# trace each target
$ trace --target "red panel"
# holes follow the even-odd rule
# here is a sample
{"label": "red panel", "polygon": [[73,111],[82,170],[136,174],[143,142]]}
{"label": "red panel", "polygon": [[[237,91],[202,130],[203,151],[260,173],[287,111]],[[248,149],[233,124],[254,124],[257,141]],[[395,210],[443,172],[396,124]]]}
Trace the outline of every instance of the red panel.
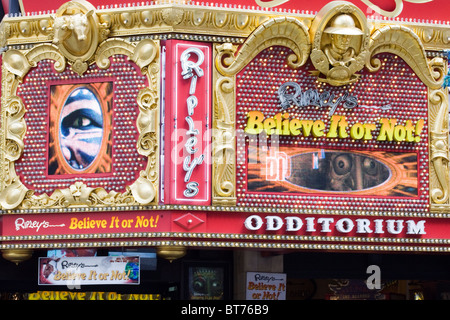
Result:
{"label": "red panel", "polygon": [[[165,166],[164,173],[165,203],[171,203],[205,205],[210,204],[211,184],[211,154],[210,145],[211,137],[210,133],[211,87],[211,48],[209,44],[171,40],[167,41],[165,95]],[[185,58],[189,59],[182,63]]]}
{"label": "red panel", "polygon": [[[346,215],[309,213],[269,213],[182,211],[164,211],[143,211],[88,213],[32,214],[3,215],[1,233],[2,237],[73,235],[83,235],[96,234],[95,239],[112,239],[111,234],[123,238],[143,237],[137,233],[153,233],[152,237],[160,237],[168,240],[174,237],[188,238],[192,241],[206,239],[213,241],[226,238],[228,242],[252,242],[256,240],[262,243],[302,243],[333,242],[349,244],[360,243],[368,243],[376,247],[386,243],[392,246],[448,246],[450,235],[447,231],[450,226],[450,220],[446,218],[432,218],[428,216],[415,217],[401,216]],[[66,241],[83,241],[83,237],[68,237]],[[27,240],[53,240],[53,237]],[[24,240],[12,239],[7,241],[26,241]]]}

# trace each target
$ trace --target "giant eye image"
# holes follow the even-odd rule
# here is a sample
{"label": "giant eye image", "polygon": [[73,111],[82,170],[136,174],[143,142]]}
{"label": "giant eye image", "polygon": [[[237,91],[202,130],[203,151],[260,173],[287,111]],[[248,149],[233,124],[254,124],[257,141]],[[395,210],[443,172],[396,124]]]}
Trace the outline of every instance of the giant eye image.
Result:
{"label": "giant eye image", "polygon": [[364,190],[379,186],[389,180],[391,173],[388,167],[384,164],[368,155],[359,154],[347,152],[332,152],[328,151],[320,154],[310,153],[299,154],[291,157],[291,176],[287,178],[287,181],[299,186],[310,189],[329,191],[338,191],[342,192]]}
{"label": "giant eye image", "polygon": [[80,87],[71,92],[64,104],[61,111],[60,120],[59,140],[62,153],[65,160],[70,167],[76,170],[84,170],[92,164],[99,152],[102,143],[103,135],[103,118],[101,106],[96,96],[92,91],[85,87]]}

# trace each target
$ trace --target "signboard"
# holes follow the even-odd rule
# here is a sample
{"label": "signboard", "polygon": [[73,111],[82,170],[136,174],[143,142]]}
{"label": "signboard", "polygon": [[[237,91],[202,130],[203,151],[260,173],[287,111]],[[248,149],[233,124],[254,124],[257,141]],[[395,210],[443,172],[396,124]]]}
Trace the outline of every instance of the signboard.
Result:
{"label": "signboard", "polygon": [[83,301],[88,300],[161,300],[161,294],[126,294],[114,292],[103,292],[99,291],[87,292],[65,291],[36,291],[38,292],[28,293],[24,295],[26,300],[79,300]]}
{"label": "signboard", "polygon": [[[437,10],[436,8],[445,3],[446,0],[412,1],[408,0],[400,0],[396,1],[390,0],[349,0],[354,4],[369,15],[388,16],[396,16],[408,18],[415,18],[447,21],[449,17],[445,14],[446,10]],[[206,5],[217,7],[244,8],[252,8],[278,10],[300,10],[313,12],[318,11],[326,4],[330,2],[330,0],[307,1],[303,0],[254,0],[243,3],[237,0],[218,0]],[[30,14],[59,8],[66,0],[51,1],[47,0],[42,2],[37,3],[31,0],[20,0],[22,11]],[[130,7],[131,3],[127,1],[123,0],[105,1],[107,0],[91,0],[90,2],[95,6],[101,8],[121,8]],[[158,1],[145,1],[145,5],[162,3]],[[187,4],[194,4],[199,2],[190,1],[186,1]],[[135,3],[139,6],[141,2]]]}
{"label": "signboard", "polygon": [[282,273],[275,273],[253,272],[247,272],[246,300],[286,300],[286,274]]}
{"label": "signboard", "polygon": [[[1,97],[7,103],[2,114],[4,168],[1,194],[1,249],[164,246],[367,251],[450,251],[449,220],[445,213],[450,209],[448,166],[448,98],[442,84],[447,68],[443,48],[447,43],[448,26],[409,21],[405,24],[386,19],[378,24],[367,18],[368,11],[353,5],[367,2],[258,1],[254,9],[232,0],[207,6],[191,2],[147,3],[134,6],[98,3],[99,9],[82,2],[68,2],[53,16],[27,16],[25,23],[15,16],[6,18],[14,33],[7,34],[8,49],[3,56],[3,75],[10,80]],[[66,30],[65,22],[82,17],[91,22],[85,32],[102,35],[98,43],[75,37],[58,39]],[[65,48],[79,45],[93,46],[90,57],[68,56]],[[54,20],[52,34],[44,27],[37,36],[19,24],[43,25]],[[409,7],[429,8],[427,3],[395,1]],[[28,68],[17,70],[17,58]],[[111,23],[98,23],[111,13]],[[276,14],[265,14],[277,7]]]}
{"label": "signboard", "polygon": [[210,113],[211,107],[211,72],[210,68],[211,60],[211,48],[209,44],[190,42],[175,41],[171,40],[166,42],[166,88],[164,109],[165,117],[165,140],[164,155],[165,163],[164,170],[165,180],[164,184],[165,196],[164,203],[187,203],[199,205],[206,205],[210,203],[211,175],[211,136],[210,127],[211,117]]}
{"label": "signboard", "polygon": [[[237,248],[256,248],[284,250],[295,249],[315,250],[322,249],[344,251],[364,251],[449,252],[450,237],[447,231],[450,226],[450,219],[438,214],[421,213],[397,215],[391,213],[381,212],[376,214],[362,215],[357,211],[332,211],[313,213],[308,208],[288,212],[256,213],[251,208],[240,210],[236,208],[238,212],[230,213],[218,211],[192,211],[188,212],[168,211],[159,211],[154,217],[152,228],[151,215],[146,218],[146,228],[140,214],[138,220],[128,223],[132,218],[120,220],[116,229],[115,222],[118,213],[100,214],[97,220],[95,214],[85,214],[77,218],[80,225],[75,229],[71,222],[74,218],[69,215],[57,214],[3,215],[2,220],[2,249],[14,248],[18,242],[22,248],[45,248],[62,247],[69,248],[125,247],[171,245],[182,245],[192,247]],[[101,222],[97,225],[97,221],[107,221],[103,229]],[[121,228],[121,221],[126,221],[126,228]],[[95,222],[90,227],[90,220]],[[81,225],[90,228],[79,228]]]}
{"label": "signboard", "polygon": [[102,257],[73,257],[51,258],[39,258],[39,285],[67,285],[73,287],[79,285],[98,285],[103,284],[107,285],[114,284],[139,284],[140,280],[139,257],[111,256],[106,256]]}
{"label": "signboard", "polygon": [[[357,82],[342,86],[333,86],[318,80],[310,71],[315,68],[308,61],[304,67],[296,69],[289,68],[286,63],[291,51],[282,47],[270,47],[262,52],[237,75],[237,117],[238,129],[243,134],[238,135],[238,153],[246,156],[237,157],[237,169],[247,173],[238,177],[238,205],[263,207],[275,205],[284,208],[295,208],[305,206],[312,209],[347,209],[381,211],[404,211],[429,210],[429,196],[426,184],[428,173],[428,132],[427,91],[426,87],[403,60],[392,54],[379,54],[384,67],[375,75],[363,69]],[[402,79],[408,79],[407,87]]]}
{"label": "signboard", "polygon": [[167,218],[157,213],[147,212],[120,212],[120,214],[101,213],[93,214],[92,213],[73,215],[74,214],[40,215],[4,216],[3,234],[32,235],[46,234],[47,235],[64,234],[68,235],[102,233],[158,231],[164,229],[168,222]]}

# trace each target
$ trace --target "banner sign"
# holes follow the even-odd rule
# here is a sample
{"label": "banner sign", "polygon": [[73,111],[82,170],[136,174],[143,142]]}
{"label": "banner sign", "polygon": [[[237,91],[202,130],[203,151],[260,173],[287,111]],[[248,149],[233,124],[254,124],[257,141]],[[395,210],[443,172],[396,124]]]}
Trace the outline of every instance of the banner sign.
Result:
{"label": "banner sign", "polygon": [[157,212],[120,212],[114,214],[108,213],[81,213],[77,215],[63,213],[55,215],[23,215],[19,216],[9,215],[3,216],[3,235],[38,235],[43,234],[47,235],[64,234],[85,234],[102,233],[158,231],[165,229],[168,225],[168,220],[162,215]]}
{"label": "banner sign", "polygon": [[210,94],[211,86],[211,48],[209,44],[190,42],[186,42],[170,40],[166,44],[167,56],[166,77],[165,112],[166,118],[165,125],[165,181],[164,185],[165,195],[164,202],[203,205],[210,204],[211,175],[210,122],[211,98]]}
{"label": "banner sign", "polygon": [[[2,215],[2,248],[8,248],[19,242],[22,247],[30,246],[34,248],[41,244],[47,248],[63,242],[65,247],[72,248],[115,246],[159,246],[162,240],[168,243],[176,242],[180,245],[237,248],[318,249],[361,251],[369,250],[396,251],[447,251],[450,243],[450,237],[447,231],[450,227],[450,219],[436,214],[417,212],[413,214],[395,215],[385,212],[373,213],[364,215],[354,210],[321,212],[307,209],[285,213],[278,212],[257,213],[250,210],[243,212],[190,211],[158,211],[153,217],[159,216],[157,223],[147,218],[147,227],[141,227],[141,220],[128,224],[128,219],[119,220],[118,225],[125,220],[130,227],[115,229],[117,213],[85,214],[76,218],[69,215],[40,214],[18,215]],[[98,227],[96,215],[107,221],[106,228]],[[79,226],[88,226],[90,221],[95,221],[91,230]],[[75,218],[80,224],[74,229],[75,224],[71,223]]]}
{"label": "banner sign", "polygon": [[73,257],[51,258],[39,258],[39,285],[66,285],[73,287],[80,285],[98,285],[103,284],[107,285],[116,284],[140,284],[140,278],[139,257],[111,256],[97,257]]}
{"label": "banner sign", "polygon": [[282,273],[274,273],[252,272],[247,272],[246,300],[286,300],[286,274]]}

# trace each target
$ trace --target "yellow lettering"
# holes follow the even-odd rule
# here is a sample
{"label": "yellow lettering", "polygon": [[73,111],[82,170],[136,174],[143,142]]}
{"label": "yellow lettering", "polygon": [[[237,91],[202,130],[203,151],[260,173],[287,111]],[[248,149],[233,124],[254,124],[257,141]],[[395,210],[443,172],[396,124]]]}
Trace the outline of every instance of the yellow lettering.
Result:
{"label": "yellow lettering", "polygon": [[246,133],[251,134],[260,134],[263,129],[263,123],[264,115],[262,112],[256,111],[252,111],[248,113],[248,119],[247,124],[244,130]]}
{"label": "yellow lettering", "polygon": [[292,119],[289,124],[289,129],[291,133],[291,135],[296,136],[300,134],[300,130],[299,129],[301,128],[301,124],[299,119]]}
{"label": "yellow lettering", "polygon": [[78,219],[76,218],[71,218],[71,222],[69,228],[70,229],[77,229],[77,225]]}
{"label": "yellow lettering", "polygon": [[364,128],[363,124],[359,123],[357,123],[353,125],[350,130],[350,135],[352,139],[358,140],[363,138],[364,134]]}
{"label": "yellow lettering", "polygon": [[311,133],[311,130],[313,125],[313,121],[311,120],[302,120],[300,121],[302,126],[303,134],[304,137],[308,137]]}
{"label": "yellow lettering", "polygon": [[312,129],[312,133],[314,137],[320,137],[324,135],[325,124],[323,121],[319,120],[315,121]]}
{"label": "yellow lettering", "polygon": [[341,116],[339,115],[333,115],[330,122],[330,128],[327,135],[327,138],[336,138],[337,136],[337,132],[338,124],[341,119]]}
{"label": "yellow lettering", "polygon": [[383,118],[379,120],[382,125],[380,129],[380,132],[377,138],[378,141],[392,141],[394,137],[394,129],[397,122],[397,120],[395,119],[391,119]]}
{"label": "yellow lettering", "polygon": [[365,123],[367,124],[364,124],[365,135],[364,136],[364,140],[369,140],[373,138],[372,134],[371,132],[376,129],[376,125],[375,124],[371,124]]}
{"label": "yellow lettering", "polygon": [[267,135],[269,135],[273,134],[275,130],[273,129],[276,127],[276,123],[274,119],[272,118],[268,118],[264,120],[264,130],[265,130]]}

